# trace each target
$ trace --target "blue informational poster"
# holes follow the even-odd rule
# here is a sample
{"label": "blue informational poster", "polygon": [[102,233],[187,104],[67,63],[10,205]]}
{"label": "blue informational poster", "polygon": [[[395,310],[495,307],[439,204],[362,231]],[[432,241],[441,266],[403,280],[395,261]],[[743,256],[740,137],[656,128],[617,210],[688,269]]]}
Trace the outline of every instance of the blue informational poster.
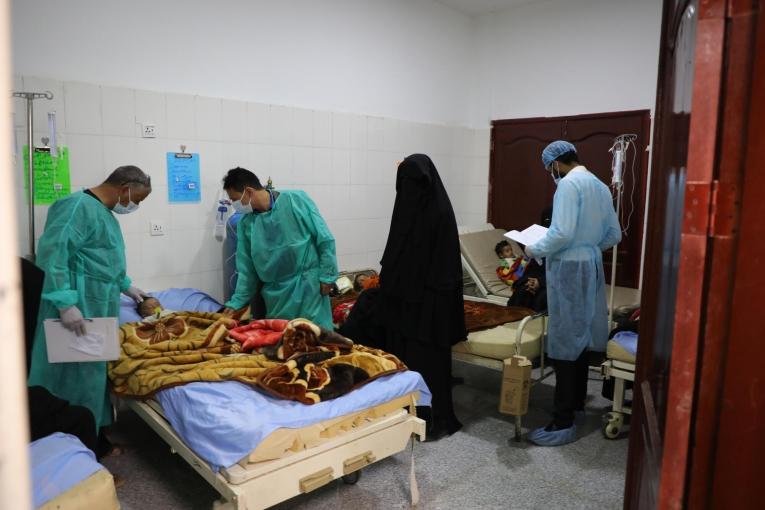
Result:
{"label": "blue informational poster", "polygon": [[201,201],[201,190],[199,157],[199,153],[181,153],[167,152],[167,169],[169,202],[179,202],[184,203]]}

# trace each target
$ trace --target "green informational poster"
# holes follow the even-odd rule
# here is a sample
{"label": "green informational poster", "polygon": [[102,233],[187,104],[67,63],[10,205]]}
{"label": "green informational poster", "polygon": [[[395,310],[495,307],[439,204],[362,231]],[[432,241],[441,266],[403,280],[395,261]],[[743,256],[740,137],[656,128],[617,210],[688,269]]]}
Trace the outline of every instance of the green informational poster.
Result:
{"label": "green informational poster", "polygon": [[[59,146],[57,157],[52,157],[48,150],[34,150],[34,205],[50,205],[60,198],[71,194],[69,159],[69,152],[67,147]],[[28,191],[28,174],[29,168],[27,147],[25,146],[23,151],[24,157],[24,181],[25,191]]]}

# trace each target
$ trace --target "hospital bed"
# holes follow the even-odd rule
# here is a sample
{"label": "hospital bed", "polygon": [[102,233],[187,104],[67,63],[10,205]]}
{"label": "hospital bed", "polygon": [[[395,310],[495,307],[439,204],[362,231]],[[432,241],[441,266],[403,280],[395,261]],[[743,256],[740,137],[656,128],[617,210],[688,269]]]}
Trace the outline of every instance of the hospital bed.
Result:
{"label": "hospital bed", "polygon": [[[539,358],[540,374],[531,384],[539,383],[553,372],[545,370],[545,357],[544,342],[546,331],[546,313],[536,313],[521,320],[500,325],[490,329],[469,333],[468,339],[455,345],[452,350],[453,359],[474,365],[499,371],[503,370],[504,360],[514,355],[521,355],[531,360]],[[465,275],[463,283],[465,301],[489,302],[504,307],[512,294],[512,288],[497,277],[496,270],[499,262],[494,250],[496,244],[504,239],[505,230],[497,229],[489,223],[474,227],[459,226],[460,247],[463,270]],[[522,416],[515,416],[515,440],[520,442],[522,427]]]}
{"label": "hospital bed", "polygon": [[30,462],[31,466],[34,508],[41,510],[79,510],[85,508],[92,510],[114,510],[120,508],[112,475],[100,464],[96,461],[94,453],[86,448],[79,439],[72,435],[61,433],[55,433],[30,443]]}
{"label": "hospital bed", "polygon": [[601,374],[605,380],[614,378],[614,388],[612,410],[604,415],[603,435],[610,440],[618,438],[624,425],[625,415],[631,415],[631,407],[625,404],[626,381],[634,382],[636,362],[637,334],[627,334],[617,333],[614,338],[608,341],[605,361],[601,364]]}
{"label": "hospital bed", "polygon": [[[454,346],[453,357],[461,361],[501,371],[503,366],[503,360],[517,354],[532,359],[540,358],[541,373],[540,378],[544,377],[544,334],[546,330],[546,313],[537,313],[521,320],[501,325],[487,330],[470,333],[467,340]],[[494,246],[504,238],[504,230],[496,229],[489,223],[478,227],[459,227],[460,247],[464,274],[464,299],[468,301],[485,302],[505,306],[512,293],[512,288],[497,277],[496,270],[499,262],[494,252]]]}
{"label": "hospital bed", "polygon": [[[310,492],[339,478],[348,483],[355,483],[364,467],[402,451],[417,437],[425,439],[425,422],[415,416],[415,405],[430,405],[430,392],[417,372],[407,371],[378,379],[336,399],[311,405],[274,398],[239,382],[193,383],[162,390],[146,401],[130,400],[126,403],[179,455],[222,496],[213,508],[247,510],[267,508],[297,495]],[[166,308],[180,310],[183,305],[195,304],[197,311],[216,311],[221,306],[212,297],[196,295],[196,299],[189,300],[189,294],[200,292],[193,289],[172,289],[155,294]],[[133,305],[124,301],[120,321],[125,322],[135,318]],[[412,458],[410,478],[413,503],[417,502],[418,496]]]}
{"label": "hospital bed", "polygon": [[[532,360],[539,357],[540,376],[532,382],[537,383],[553,373],[545,370],[545,355],[544,344],[546,333],[546,313],[539,313],[519,321],[502,325],[492,329],[469,334],[468,340],[455,345],[453,349],[453,359],[501,371],[503,366],[503,360],[518,353]],[[496,270],[498,260],[493,248],[497,243],[505,239],[504,230],[495,228],[491,223],[471,227],[459,227],[461,256],[465,275],[464,284],[465,300],[483,301],[505,305],[512,294],[511,288],[497,277]],[[614,307],[623,306],[639,302],[639,290],[616,286],[614,290]],[[519,440],[521,422],[517,416],[515,436]],[[616,360],[615,370],[624,370],[621,361]],[[629,412],[620,407],[619,416]],[[606,285],[606,294],[610,295],[610,286]]]}

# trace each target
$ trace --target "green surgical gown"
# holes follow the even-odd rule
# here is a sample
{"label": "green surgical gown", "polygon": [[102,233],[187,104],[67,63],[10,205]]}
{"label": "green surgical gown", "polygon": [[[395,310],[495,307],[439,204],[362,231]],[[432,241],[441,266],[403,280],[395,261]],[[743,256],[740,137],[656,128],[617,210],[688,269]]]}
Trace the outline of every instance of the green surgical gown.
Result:
{"label": "green surgical gown", "polygon": [[314,203],[304,191],[288,190],[280,193],[271,210],[260,213],[245,214],[237,226],[237,243],[236,264],[238,273],[236,291],[225,306],[238,310],[249,303],[259,287],[265,303],[267,318],[279,318],[283,319],[306,318],[325,328],[333,329],[329,297],[320,294],[320,283],[333,283],[337,277],[337,265],[335,251],[335,240]]}
{"label": "green surgical gown", "polygon": [[59,317],[59,310],[76,304],[85,317],[119,317],[120,293],[130,287],[130,280],[126,275],[124,242],[119,224],[111,211],[97,199],[83,192],[76,192],[54,203],[48,213],[45,228],[38,245],[37,265],[46,272],[28,381],[30,386],[38,385],[47,388],[50,392],[74,405],[86,406],[93,413],[98,428],[112,423],[112,411],[108,396],[106,362],[48,363],[43,320]]}

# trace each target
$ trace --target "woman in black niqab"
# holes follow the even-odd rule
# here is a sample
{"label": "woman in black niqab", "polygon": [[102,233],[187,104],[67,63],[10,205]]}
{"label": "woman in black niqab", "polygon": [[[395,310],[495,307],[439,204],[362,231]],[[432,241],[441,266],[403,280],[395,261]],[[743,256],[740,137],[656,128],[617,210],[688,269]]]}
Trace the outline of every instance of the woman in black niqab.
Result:
{"label": "woman in black niqab", "polygon": [[381,263],[380,288],[364,291],[340,332],[359,342],[372,344],[396,355],[411,369],[422,374],[432,393],[432,409],[418,409],[418,413],[425,411],[429,426],[428,435],[433,438],[456,432],[461,426],[453,411],[451,384],[451,346],[466,338],[462,288],[462,269],[456,219],[448,196],[434,164],[427,155],[415,154],[406,158],[398,167],[396,183],[396,196],[388,239]]}

